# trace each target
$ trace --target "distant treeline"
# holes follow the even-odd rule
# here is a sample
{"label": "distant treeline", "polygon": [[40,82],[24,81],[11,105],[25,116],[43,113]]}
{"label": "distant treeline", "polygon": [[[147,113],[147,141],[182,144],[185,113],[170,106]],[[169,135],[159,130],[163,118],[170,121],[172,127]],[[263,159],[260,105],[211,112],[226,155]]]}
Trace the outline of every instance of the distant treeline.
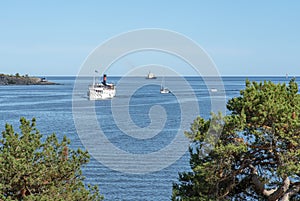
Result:
{"label": "distant treeline", "polygon": [[14,74],[16,75],[11,75],[3,74],[4,73],[0,74],[0,85],[52,85],[57,83],[49,82],[44,78],[32,77],[28,76],[28,74],[22,75],[21,75],[18,73]]}

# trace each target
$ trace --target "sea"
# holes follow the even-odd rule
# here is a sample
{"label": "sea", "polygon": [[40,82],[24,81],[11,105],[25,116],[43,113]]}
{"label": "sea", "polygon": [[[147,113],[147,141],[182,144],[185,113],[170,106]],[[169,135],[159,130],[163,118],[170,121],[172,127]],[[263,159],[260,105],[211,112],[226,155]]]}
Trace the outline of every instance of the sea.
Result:
{"label": "sea", "polygon": [[[90,162],[82,167],[83,174],[86,178],[85,183],[99,186],[100,193],[104,196],[105,200],[152,201],[171,199],[173,183],[178,181],[178,172],[190,171],[188,146],[190,142],[184,137],[184,132],[189,130],[190,124],[198,116],[208,119],[212,111],[222,110],[228,114],[225,105],[228,100],[240,95],[240,90],[245,89],[245,80],[256,81],[271,81],[277,83],[288,83],[291,77],[253,76],[247,77],[243,76],[214,78],[188,77],[166,77],[153,80],[147,80],[142,77],[130,77],[125,79],[121,77],[109,77],[107,82],[113,82],[117,88],[116,96],[111,100],[89,101],[87,95],[88,84],[92,84],[93,78],[87,77],[78,78],[74,76],[50,76],[46,79],[59,85],[18,85],[0,86],[0,130],[4,131],[6,123],[13,125],[17,133],[18,131],[20,116],[29,119],[36,118],[38,130],[45,136],[55,133],[60,140],[66,135],[71,141],[71,149],[79,148],[93,152]],[[161,95],[159,91],[162,84],[169,88],[172,93]],[[299,83],[299,78],[295,80]]]}

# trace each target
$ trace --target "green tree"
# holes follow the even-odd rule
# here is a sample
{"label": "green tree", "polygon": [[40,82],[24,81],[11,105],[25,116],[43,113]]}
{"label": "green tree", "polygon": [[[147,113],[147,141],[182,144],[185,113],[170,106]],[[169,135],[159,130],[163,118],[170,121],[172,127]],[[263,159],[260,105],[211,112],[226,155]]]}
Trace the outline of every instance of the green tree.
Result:
{"label": "green tree", "polygon": [[[272,201],[279,200],[283,201],[290,200],[300,200],[300,96],[298,93],[298,86],[293,78],[288,85],[284,84],[275,84],[271,82],[267,82],[259,83],[246,81],[246,88],[240,92],[240,96],[232,99],[228,101],[227,108],[231,113],[223,117],[220,115],[214,115],[208,120],[198,117],[193,123],[190,131],[184,134],[193,141],[190,150],[191,160],[190,158],[191,172],[184,172],[179,174],[179,182],[173,184],[173,200],[195,201],[202,200],[265,200]],[[209,152],[205,152],[212,133],[222,128],[217,140],[215,140],[214,149]],[[208,132],[210,128],[212,132]]]}
{"label": "green tree", "polygon": [[20,134],[16,133],[11,125],[6,124],[5,131],[2,132],[2,138],[0,138],[0,200],[51,200],[66,200],[70,201],[79,200],[84,200],[91,201],[103,199],[98,190],[98,186],[90,186],[86,187],[83,182],[84,178],[80,169],[82,165],[88,163],[89,159],[88,153],[79,149],[74,151],[67,146],[71,143],[65,136],[60,143],[54,133],[43,140],[42,135],[36,128],[34,118],[31,122],[21,117]]}

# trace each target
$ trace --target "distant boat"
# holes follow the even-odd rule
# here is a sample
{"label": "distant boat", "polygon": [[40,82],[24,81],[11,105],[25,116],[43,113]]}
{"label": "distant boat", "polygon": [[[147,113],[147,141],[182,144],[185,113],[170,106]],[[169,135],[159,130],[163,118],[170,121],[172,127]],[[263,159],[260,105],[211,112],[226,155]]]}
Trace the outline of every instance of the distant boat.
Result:
{"label": "distant boat", "polygon": [[92,85],[90,85],[87,93],[89,100],[99,100],[110,99],[116,96],[116,88],[114,84],[110,83],[106,83],[106,78],[107,78],[106,74],[104,74],[102,83],[99,83],[95,82],[95,77]]}
{"label": "distant boat", "polygon": [[216,92],[219,91],[215,88],[211,88],[210,92],[211,91],[212,92]]}
{"label": "distant boat", "polygon": [[146,79],[156,79],[156,76],[152,73],[149,71],[148,76],[147,74]]}
{"label": "distant boat", "polygon": [[160,91],[161,94],[165,94],[170,93],[170,90],[166,88],[161,88]]}
{"label": "distant boat", "polygon": [[164,87],[165,83],[164,82],[164,78],[163,76],[160,90],[161,95],[162,94],[170,93],[170,90],[168,88]]}

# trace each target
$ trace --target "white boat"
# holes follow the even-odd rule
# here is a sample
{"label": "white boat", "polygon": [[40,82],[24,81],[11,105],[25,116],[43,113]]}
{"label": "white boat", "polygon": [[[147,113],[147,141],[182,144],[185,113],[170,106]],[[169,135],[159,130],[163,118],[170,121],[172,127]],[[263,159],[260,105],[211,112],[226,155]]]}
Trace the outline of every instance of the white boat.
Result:
{"label": "white boat", "polygon": [[160,92],[162,94],[170,93],[170,90],[168,88],[164,87],[164,77],[163,77],[161,85]]}
{"label": "white boat", "polygon": [[162,94],[170,93],[170,90],[166,88],[161,88],[160,91],[161,95]]}
{"label": "white boat", "polygon": [[147,74],[146,79],[156,79],[156,76],[152,73],[149,71],[148,76]]}
{"label": "white boat", "polygon": [[116,87],[114,84],[110,83],[106,83],[106,78],[107,78],[106,74],[104,74],[102,83],[99,83],[95,82],[95,77],[93,83],[93,84],[89,86],[89,89],[87,94],[90,101],[91,100],[99,100],[110,99],[116,96]]}
{"label": "white boat", "polygon": [[216,92],[219,91],[215,88],[211,88],[211,92]]}

